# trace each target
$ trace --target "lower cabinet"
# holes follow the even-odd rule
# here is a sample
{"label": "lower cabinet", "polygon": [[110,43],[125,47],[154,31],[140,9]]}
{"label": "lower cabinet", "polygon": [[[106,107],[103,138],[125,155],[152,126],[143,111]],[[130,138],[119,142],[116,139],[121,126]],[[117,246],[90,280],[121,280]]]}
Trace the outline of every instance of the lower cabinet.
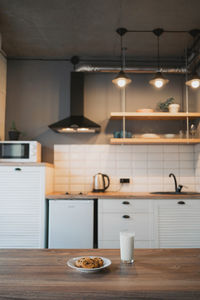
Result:
{"label": "lower cabinet", "polygon": [[153,208],[151,200],[140,200],[130,199],[126,200],[114,199],[104,199],[99,201],[99,210],[98,227],[99,229],[98,234],[99,240],[98,244],[99,248],[119,248],[119,235],[120,231],[130,231],[135,232],[135,248],[150,248],[154,247],[155,243],[154,226]]}
{"label": "lower cabinet", "polygon": [[49,168],[41,166],[24,166],[14,165],[12,166],[0,166],[0,248],[44,248],[46,243],[45,239],[46,227],[46,222],[45,217],[46,213],[45,208],[45,187],[47,191],[47,183],[50,188],[53,175],[53,168]]}
{"label": "lower cabinet", "polygon": [[98,228],[98,244],[99,248],[119,248],[119,235],[120,231],[130,231],[135,232],[135,248],[200,248],[200,199],[164,199],[160,200],[152,199],[130,199],[126,200],[116,199],[104,199],[99,201]]}
{"label": "lower cabinet", "polygon": [[156,241],[156,247],[161,248],[200,248],[200,200],[196,199],[192,200],[188,199],[179,200],[175,199],[171,199],[169,200],[155,200],[154,210],[155,214]]}

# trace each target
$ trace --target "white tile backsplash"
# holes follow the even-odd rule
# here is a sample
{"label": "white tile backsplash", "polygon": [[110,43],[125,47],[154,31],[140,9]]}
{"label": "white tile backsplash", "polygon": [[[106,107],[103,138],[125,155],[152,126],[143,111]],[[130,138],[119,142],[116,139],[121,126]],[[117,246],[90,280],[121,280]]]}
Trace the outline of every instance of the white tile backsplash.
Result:
{"label": "white tile backsplash", "polygon": [[[99,172],[107,174],[111,180],[110,191],[139,192],[168,191],[174,191],[174,185],[173,178],[169,178],[169,173],[174,173],[177,178],[178,184],[182,184],[188,187],[188,190],[195,190],[200,191],[200,146],[186,145],[94,145],[54,145],[54,152],[55,174],[55,191],[60,192],[69,192],[73,193],[82,192],[88,192],[92,190],[92,186],[93,176]],[[130,184],[121,185],[119,181],[123,177],[130,178]]]}

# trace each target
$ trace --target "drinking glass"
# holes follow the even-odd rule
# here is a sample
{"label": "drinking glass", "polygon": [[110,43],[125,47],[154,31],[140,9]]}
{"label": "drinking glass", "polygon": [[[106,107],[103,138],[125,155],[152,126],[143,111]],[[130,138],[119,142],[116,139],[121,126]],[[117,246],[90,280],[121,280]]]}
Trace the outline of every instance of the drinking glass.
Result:
{"label": "drinking glass", "polygon": [[134,262],[134,243],[135,233],[131,232],[120,232],[120,252],[121,262],[124,263],[130,264]]}

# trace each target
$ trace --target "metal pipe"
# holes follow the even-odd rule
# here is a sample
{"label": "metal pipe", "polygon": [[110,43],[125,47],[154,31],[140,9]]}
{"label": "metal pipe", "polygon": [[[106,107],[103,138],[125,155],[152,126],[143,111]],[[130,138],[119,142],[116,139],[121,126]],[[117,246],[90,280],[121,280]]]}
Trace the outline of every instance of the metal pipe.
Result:
{"label": "metal pipe", "polygon": [[[114,73],[118,73],[121,69],[119,65],[119,67],[111,66],[97,66],[90,64],[83,64],[85,65],[81,65],[76,68],[76,72],[91,72]],[[127,73],[153,73],[157,72],[157,67],[125,67],[125,70],[123,70]],[[185,66],[184,68],[161,68],[161,72],[163,73],[180,74],[185,74],[187,70],[186,70]]]}

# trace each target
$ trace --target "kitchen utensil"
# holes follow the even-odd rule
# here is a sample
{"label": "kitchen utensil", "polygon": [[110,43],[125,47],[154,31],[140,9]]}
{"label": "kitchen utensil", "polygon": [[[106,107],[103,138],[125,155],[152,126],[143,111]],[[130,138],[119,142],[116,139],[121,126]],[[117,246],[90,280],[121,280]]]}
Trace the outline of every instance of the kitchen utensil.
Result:
{"label": "kitchen utensil", "polygon": [[119,131],[115,131],[113,134],[114,138],[120,138],[120,132]]}
{"label": "kitchen utensil", "polygon": [[196,127],[194,124],[191,124],[190,129],[190,134],[193,138],[195,136],[197,132],[197,128]]}
{"label": "kitchen utensil", "polygon": [[[108,176],[108,175],[100,173],[96,174],[93,178],[93,192],[103,192],[108,188],[110,184],[110,180]],[[105,181],[105,177],[107,180],[107,186],[105,182]]]}
{"label": "kitchen utensil", "polygon": [[[125,138],[131,138],[132,137],[132,133],[128,131],[125,131]],[[120,133],[120,138],[123,138],[123,130],[121,130]]]}

